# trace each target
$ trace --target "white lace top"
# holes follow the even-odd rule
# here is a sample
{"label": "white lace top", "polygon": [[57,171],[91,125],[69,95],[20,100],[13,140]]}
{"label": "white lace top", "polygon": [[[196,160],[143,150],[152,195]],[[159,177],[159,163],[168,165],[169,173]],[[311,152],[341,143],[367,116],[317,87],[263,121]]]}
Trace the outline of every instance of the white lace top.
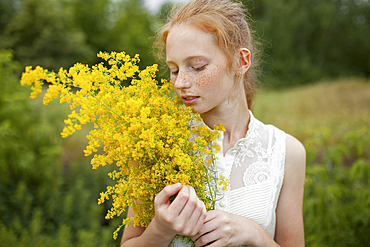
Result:
{"label": "white lace top", "polygon": [[[217,142],[221,147],[221,151],[217,153],[217,159],[216,164],[219,175],[229,178],[230,181],[228,191],[224,191],[220,186],[219,191],[223,191],[216,204],[216,209],[224,210],[228,212],[246,217],[256,222],[274,239],[276,220],[276,207],[283,181],[286,149],[286,133],[271,125],[266,125],[255,118],[250,111],[250,121],[246,137],[237,141],[234,147],[227,151],[224,157],[222,148],[223,138],[223,132],[221,132]],[[181,239],[174,239],[173,246],[191,246],[191,244],[182,243]]]}

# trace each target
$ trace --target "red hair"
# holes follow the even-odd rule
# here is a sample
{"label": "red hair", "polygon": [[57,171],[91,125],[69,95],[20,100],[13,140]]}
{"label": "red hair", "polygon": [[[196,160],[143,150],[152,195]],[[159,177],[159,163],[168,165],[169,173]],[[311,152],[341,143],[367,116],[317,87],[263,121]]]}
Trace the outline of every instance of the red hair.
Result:
{"label": "red hair", "polygon": [[239,48],[247,48],[251,53],[251,65],[248,71],[244,76],[243,80],[248,106],[251,108],[256,84],[256,61],[255,57],[256,53],[247,19],[247,15],[243,10],[241,3],[228,0],[195,0],[181,7],[174,6],[169,16],[167,23],[162,28],[158,34],[156,45],[159,46],[159,55],[163,58],[163,51],[166,45],[168,35],[172,27],[184,23],[189,24],[205,32],[214,34],[216,39],[216,43],[226,56],[229,68],[234,67],[239,60],[235,58],[239,53]]}

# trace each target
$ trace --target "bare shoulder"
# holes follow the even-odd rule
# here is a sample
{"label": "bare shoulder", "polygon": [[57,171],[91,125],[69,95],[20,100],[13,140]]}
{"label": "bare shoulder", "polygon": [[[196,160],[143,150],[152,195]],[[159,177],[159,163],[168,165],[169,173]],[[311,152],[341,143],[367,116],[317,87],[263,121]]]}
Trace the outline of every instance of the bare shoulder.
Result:
{"label": "bare shoulder", "polygon": [[305,166],[306,154],[306,153],[305,149],[303,145],[299,140],[292,136],[288,134],[286,134],[286,165],[291,166]]}
{"label": "bare shoulder", "polygon": [[301,142],[292,136],[288,134],[286,136],[286,148],[285,171],[284,179],[277,206],[277,220],[275,241],[282,246],[304,246],[304,232],[302,211],[306,162],[306,154],[305,149]]}
{"label": "bare shoulder", "polygon": [[293,189],[302,188],[303,190],[305,176],[306,164],[306,152],[304,147],[302,143],[294,137],[286,133],[286,152],[285,169],[285,173],[283,185],[283,188],[288,186]]}

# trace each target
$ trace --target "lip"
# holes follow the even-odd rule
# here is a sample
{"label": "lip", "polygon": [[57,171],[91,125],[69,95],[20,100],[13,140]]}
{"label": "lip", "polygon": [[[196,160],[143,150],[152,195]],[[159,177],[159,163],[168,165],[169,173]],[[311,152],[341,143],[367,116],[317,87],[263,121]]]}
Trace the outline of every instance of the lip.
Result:
{"label": "lip", "polygon": [[186,95],[182,96],[182,97],[184,104],[189,105],[196,103],[200,97],[198,96],[189,95]]}

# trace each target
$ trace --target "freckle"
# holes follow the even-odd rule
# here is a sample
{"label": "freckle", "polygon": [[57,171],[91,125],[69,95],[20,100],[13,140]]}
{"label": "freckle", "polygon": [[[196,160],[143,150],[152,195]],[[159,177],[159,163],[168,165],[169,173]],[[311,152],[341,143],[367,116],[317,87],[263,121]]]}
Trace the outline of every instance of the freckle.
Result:
{"label": "freckle", "polygon": [[218,65],[217,68],[216,68],[209,70],[205,73],[197,80],[196,84],[200,86],[205,87],[212,90],[218,90],[216,89],[220,87],[216,81],[213,81],[218,79],[216,77],[215,79],[215,74],[217,74],[217,70],[219,69]]}

